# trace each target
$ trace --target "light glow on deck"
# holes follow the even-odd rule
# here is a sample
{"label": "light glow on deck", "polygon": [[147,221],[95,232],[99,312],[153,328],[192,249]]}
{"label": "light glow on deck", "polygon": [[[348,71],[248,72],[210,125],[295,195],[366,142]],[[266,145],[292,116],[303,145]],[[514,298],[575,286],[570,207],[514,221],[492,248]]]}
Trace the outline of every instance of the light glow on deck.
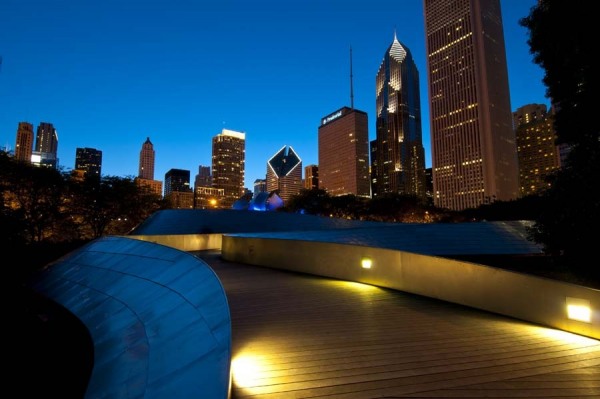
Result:
{"label": "light glow on deck", "polygon": [[261,356],[249,354],[244,354],[238,356],[232,360],[231,368],[232,370],[234,384],[238,387],[245,388],[256,386],[264,367],[264,363],[262,360]]}

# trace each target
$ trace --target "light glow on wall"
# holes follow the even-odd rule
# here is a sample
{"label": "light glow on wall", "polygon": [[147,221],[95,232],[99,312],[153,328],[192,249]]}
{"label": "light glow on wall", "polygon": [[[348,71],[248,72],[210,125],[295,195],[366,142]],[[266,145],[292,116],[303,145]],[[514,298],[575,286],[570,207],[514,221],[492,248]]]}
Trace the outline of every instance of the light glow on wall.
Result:
{"label": "light glow on wall", "polygon": [[361,264],[362,268],[369,269],[372,267],[372,260],[369,258],[364,258],[361,260]]}
{"label": "light glow on wall", "polygon": [[569,319],[574,320],[590,323],[591,321],[591,311],[590,304],[588,300],[576,298],[568,297],[566,299],[567,315]]}

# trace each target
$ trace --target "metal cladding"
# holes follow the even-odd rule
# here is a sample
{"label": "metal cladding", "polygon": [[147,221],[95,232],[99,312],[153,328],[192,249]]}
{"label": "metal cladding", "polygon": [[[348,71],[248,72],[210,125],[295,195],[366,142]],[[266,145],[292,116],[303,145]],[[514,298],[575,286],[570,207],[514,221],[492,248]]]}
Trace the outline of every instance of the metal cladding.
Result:
{"label": "metal cladding", "polygon": [[121,237],[103,237],[71,253],[46,267],[31,284],[35,290],[63,306],[80,319],[88,328],[94,344],[94,366],[85,396],[92,398],[180,398],[187,397],[210,398],[228,398],[230,386],[231,324],[228,303],[221,283],[210,267],[201,260],[188,253],[153,243]]}

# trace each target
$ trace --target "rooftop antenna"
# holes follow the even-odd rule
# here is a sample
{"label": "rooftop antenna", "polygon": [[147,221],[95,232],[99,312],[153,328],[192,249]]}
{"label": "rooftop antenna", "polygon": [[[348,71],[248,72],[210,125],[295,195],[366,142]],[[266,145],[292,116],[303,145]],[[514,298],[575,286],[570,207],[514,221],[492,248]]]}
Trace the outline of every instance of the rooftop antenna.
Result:
{"label": "rooftop antenna", "polygon": [[353,104],[354,100],[353,89],[353,83],[352,64],[352,48],[350,45],[350,91],[351,105],[351,109],[354,109],[354,105]]}

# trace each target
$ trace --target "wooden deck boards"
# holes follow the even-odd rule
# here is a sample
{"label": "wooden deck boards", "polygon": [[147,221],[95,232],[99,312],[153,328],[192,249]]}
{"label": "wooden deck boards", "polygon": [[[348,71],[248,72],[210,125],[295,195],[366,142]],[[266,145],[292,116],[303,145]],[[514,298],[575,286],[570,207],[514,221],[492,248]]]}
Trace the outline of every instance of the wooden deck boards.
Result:
{"label": "wooden deck boards", "polygon": [[[445,302],[383,288],[222,261],[218,252],[202,252],[196,254],[212,267],[221,280],[228,297],[232,321],[233,384],[232,399],[245,398],[447,398],[600,398],[600,341]],[[247,375],[240,372],[239,362],[248,364]]]}

